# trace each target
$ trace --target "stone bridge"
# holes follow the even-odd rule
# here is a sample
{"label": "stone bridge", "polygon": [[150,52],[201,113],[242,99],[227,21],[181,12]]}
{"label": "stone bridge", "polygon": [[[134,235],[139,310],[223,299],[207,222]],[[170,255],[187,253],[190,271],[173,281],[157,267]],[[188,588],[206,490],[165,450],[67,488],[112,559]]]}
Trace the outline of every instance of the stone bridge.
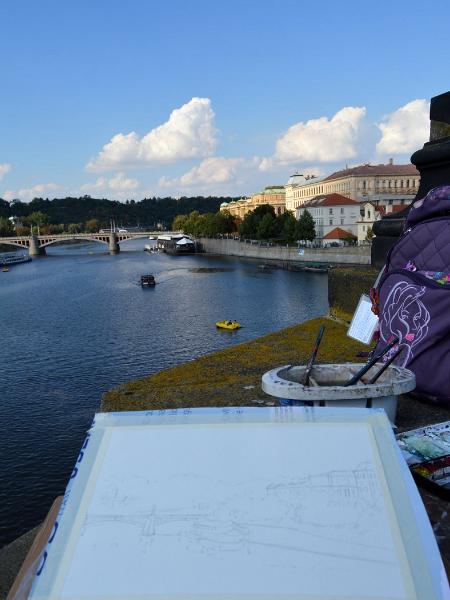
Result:
{"label": "stone bridge", "polygon": [[[149,231],[147,232],[121,232],[93,233],[67,234],[59,234],[39,235],[8,237],[0,237],[0,244],[7,244],[27,248],[30,256],[46,255],[46,246],[67,241],[77,240],[96,241],[108,245],[109,253],[114,254],[120,252],[120,242],[137,238],[145,238],[151,236],[157,236],[162,233]],[[174,232],[164,232],[169,236]]]}

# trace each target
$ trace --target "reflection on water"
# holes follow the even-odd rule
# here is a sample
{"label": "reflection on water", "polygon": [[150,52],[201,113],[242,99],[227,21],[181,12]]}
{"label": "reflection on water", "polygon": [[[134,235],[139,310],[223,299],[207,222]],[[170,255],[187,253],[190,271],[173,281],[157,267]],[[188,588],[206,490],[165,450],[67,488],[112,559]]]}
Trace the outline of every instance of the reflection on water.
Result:
{"label": "reflection on water", "polygon": [[207,268],[205,267],[200,267],[198,268],[191,268],[190,267],[189,272],[194,273],[215,273],[226,272],[230,272],[234,270],[233,268],[219,267],[211,267]]}
{"label": "reflection on water", "polygon": [[[170,256],[143,252],[143,239],[122,243],[120,255],[110,256],[102,245],[91,244],[51,247],[47,249],[48,256],[11,268],[8,273],[0,273],[0,296],[2,368],[0,415],[3,430],[0,439],[0,544],[9,541],[41,521],[55,496],[63,492],[83,438],[104,391],[129,380],[142,377],[209,352],[230,346],[325,313],[327,309],[327,277],[319,274],[294,273],[281,270],[263,273],[255,263],[229,258],[198,256]],[[215,321],[234,318],[244,326],[233,333],[217,330]],[[157,284],[152,290],[140,288],[140,275],[154,274]]]}

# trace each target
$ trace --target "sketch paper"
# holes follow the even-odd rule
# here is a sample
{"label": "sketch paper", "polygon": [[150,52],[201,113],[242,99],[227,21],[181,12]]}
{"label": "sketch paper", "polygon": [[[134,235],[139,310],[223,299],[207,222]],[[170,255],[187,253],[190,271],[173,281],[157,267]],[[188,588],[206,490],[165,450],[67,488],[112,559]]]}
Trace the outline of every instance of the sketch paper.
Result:
{"label": "sketch paper", "polygon": [[[48,580],[52,599],[127,598],[251,598],[330,598],[415,599],[413,579],[372,428],[367,422],[325,422],[256,420],[248,422],[197,422],[104,427],[70,527],[63,552],[53,557],[49,551]],[[39,581],[31,598],[39,598]],[[70,518],[67,510],[61,520]]]}
{"label": "sketch paper", "polygon": [[360,299],[347,333],[347,335],[365,344],[370,344],[377,326],[378,324],[378,317],[371,311],[372,303],[370,299],[367,295],[363,294]]}

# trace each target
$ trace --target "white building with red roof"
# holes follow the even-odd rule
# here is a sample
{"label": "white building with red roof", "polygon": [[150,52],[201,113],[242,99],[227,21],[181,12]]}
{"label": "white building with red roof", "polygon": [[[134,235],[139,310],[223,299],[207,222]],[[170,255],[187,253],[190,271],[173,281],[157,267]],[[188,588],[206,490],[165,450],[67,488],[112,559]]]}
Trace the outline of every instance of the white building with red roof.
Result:
{"label": "white building with red roof", "polygon": [[361,203],[360,210],[360,218],[357,223],[357,236],[359,244],[368,240],[368,236],[372,230],[374,222],[386,215],[401,211],[406,208],[409,204],[383,205],[379,205],[369,202]]}
{"label": "white building with red roof", "polygon": [[406,203],[410,203],[415,196],[419,187],[420,175],[415,166],[411,164],[396,165],[391,158],[389,163],[376,165],[366,164],[341,170],[321,178],[297,173],[291,176],[285,187],[286,193],[286,209],[294,212],[298,208],[318,195],[324,195],[336,193],[359,202],[371,201],[378,205],[394,205]]}
{"label": "white building with red roof", "polygon": [[354,234],[348,231],[338,227],[336,227],[324,236],[322,240],[323,246],[343,245],[349,242],[356,242],[357,238]]}
{"label": "white building with red roof", "polygon": [[314,220],[316,235],[316,240],[325,239],[328,234],[336,228],[343,230],[348,234],[347,237],[353,236],[356,241],[358,230],[358,222],[360,218],[360,203],[352,199],[336,193],[319,195],[306,202],[296,209],[296,217],[298,220],[306,210],[311,214]]}

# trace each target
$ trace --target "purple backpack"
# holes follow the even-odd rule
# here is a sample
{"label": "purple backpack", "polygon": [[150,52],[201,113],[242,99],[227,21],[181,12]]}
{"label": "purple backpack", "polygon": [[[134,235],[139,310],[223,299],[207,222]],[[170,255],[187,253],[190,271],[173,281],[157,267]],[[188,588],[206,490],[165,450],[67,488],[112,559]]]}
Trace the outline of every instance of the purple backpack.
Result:
{"label": "purple backpack", "polygon": [[398,335],[400,343],[389,352],[391,356],[400,346],[404,349],[395,361],[397,365],[407,367],[415,373],[417,385],[416,391],[436,401],[450,403],[450,186],[441,186],[431,190],[424,198],[415,201],[412,205],[406,221],[404,232],[388,254],[384,272],[375,291],[378,306],[380,323],[380,337],[378,349],[385,346]]}

